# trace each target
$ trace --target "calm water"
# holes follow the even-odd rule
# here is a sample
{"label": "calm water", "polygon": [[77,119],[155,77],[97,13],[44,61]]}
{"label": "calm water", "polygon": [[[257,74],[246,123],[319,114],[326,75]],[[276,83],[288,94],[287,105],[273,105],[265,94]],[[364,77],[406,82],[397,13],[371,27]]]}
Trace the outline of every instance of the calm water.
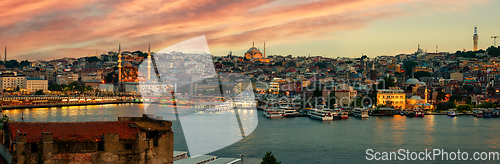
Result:
{"label": "calm water", "polygon": [[[266,151],[273,151],[277,159],[285,163],[330,163],[335,162],[348,163],[367,163],[365,150],[370,149],[377,151],[398,151],[398,149],[406,149],[417,152],[434,149],[443,149],[448,152],[455,152],[459,149],[463,152],[467,152],[470,159],[474,152],[500,152],[500,118],[475,118],[471,116],[460,116],[453,118],[442,115],[436,116],[428,115],[423,118],[407,118],[403,116],[385,117],[371,117],[367,119],[350,118],[346,120],[340,120],[329,122],[323,122],[304,117],[279,119],[268,119],[262,116],[262,111],[258,111],[258,126],[249,136],[236,143],[210,154],[222,157],[239,157],[239,153],[251,158],[262,158]],[[11,110],[6,110],[2,112],[17,121],[21,121],[21,115],[24,115],[24,121],[46,122],[85,121],[114,121],[119,116],[141,116],[144,112],[142,104],[122,104],[120,105],[103,105],[72,107],[46,108]],[[175,150],[188,150],[179,122],[174,121],[173,129],[175,134]],[[155,111],[147,111],[164,115],[169,112]],[[470,162],[498,162],[496,161],[467,161]],[[426,161],[433,163],[441,163],[444,161]],[[441,160],[441,156],[437,156],[437,160]],[[454,164],[457,161],[449,161]]]}

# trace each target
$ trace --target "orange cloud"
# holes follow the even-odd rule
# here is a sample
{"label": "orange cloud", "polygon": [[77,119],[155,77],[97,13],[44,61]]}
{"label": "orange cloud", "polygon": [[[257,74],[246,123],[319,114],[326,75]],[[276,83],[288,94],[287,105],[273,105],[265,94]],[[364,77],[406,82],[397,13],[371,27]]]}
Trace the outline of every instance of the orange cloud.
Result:
{"label": "orange cloud", "polygon": [[472,3],[483,3],[487,1],[446,0],[437,2],[429,0],[327,0],[322,1],[312,0],[291,2],[282,0],[180,0],[111,0],[107,1],[81,0],[70,1],[56,0],[49,1],[33,0],[29,1],[0,1],[0,8],[4,9],[0,15],[0,45],[8,45],[10,58],[27,59],[45,59],[84,56],[90,51],[115,51],[117,43],[121,43],[124,48],[130,50],[145,49],[150,42],[158,50],[186,39],[206,34],[212,52],[219,52],[247,48],[249,43],[253,40],[267,41],[274,44],[304,42],[316,40],[332,39],[327,34],[348,30],[353,30],[366,27],[372,21],[409,14],[414,10],[423,9],[437,11],[442,11],[442,6],[465,8]]}

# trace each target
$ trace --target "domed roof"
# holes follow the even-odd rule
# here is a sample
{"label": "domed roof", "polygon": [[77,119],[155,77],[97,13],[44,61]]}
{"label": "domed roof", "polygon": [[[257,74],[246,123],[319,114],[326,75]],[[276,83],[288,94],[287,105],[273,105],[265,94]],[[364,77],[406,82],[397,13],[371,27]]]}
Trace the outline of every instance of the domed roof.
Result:
{"label": "domed roof", "polygon": [[355,74],[352,78],[365,78],[365,76],[363,74],[359,73]]}
{"label": "domed roof", "polygon": [[426,83],[424,82],[420,82],[421,85],[426,86]]}
{"label": "domed roof", "polygon": [[415,78],[411,78],[407,80],[405,84],[409,84],[420,85],[421,84],[418,79]]}
{"label": "domed roof", "polygon": [[256,53],[260,52],[256,47],[252,47],[246,52],[249,53],[253,53],[251,54]]}
{"label": "domed roof", "polygon": [[121,67],[133,67],[133,65],[128,61],[122,61],[121,65],[123,66]]}
{"label": "domed roof", "polygon": [[419,96],[415,95],[410,98],[412,100],[421,100],[423,99]]}

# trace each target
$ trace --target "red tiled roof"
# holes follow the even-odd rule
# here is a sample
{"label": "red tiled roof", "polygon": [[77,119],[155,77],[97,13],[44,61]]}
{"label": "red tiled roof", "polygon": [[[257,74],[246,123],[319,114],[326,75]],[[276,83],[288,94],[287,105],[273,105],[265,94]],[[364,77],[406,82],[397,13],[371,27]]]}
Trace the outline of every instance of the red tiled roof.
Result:
{"label": "red tiled roof", "polygon": [[19,131],[26,134],[28,142],[36,142],[41,141],[43,132],[52,132],[54,140],[82,141],[101,141],[102,136],[107,133],[118,133],[120,139],[124,140],[133,139],[137,139],[137,133],[141,130],[137,127],[132,128],[129,124],[134,122],[128,121],[106,121],[104,122],[9,122],[8,125],[11,135],[11,139],[15,140],[16,135]]}

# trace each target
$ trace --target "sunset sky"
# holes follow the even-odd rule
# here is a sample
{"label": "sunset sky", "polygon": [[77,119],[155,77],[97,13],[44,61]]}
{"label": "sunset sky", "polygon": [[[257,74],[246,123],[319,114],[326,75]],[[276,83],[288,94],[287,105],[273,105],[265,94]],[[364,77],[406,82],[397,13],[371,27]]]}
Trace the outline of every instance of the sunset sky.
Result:
{"label": "sunset sky", "polygon": [[300,56],[310,56],[345,57],[356,57],[366,53],[369,57],[381,55],[392,55],[415,52],[419,43],[424,50],[435,52],[437,44],[440,51],[453,52],[464,49],[471,50],[473,30],[477,23],[479,38],[479,48],[485,49],[493,44],[492,35],[500,35],[500,1],[490,0],[334,0],[183,0],[176,1],[144,0],[109,0],[105,1],[89,0],[1,0],[0,5],[0,46],[8,46],[8,59],[31,60],[86,56],[90,53],[116,51],[120,42],[123,50],[133,51],[138,50],[147,51],[147,44],[151,43],[152,51],[158,51],[179,42],[202,35],[206,36],[212,55],[226,55],[232,50],[234,55],[241,55],[251,47],[253,40],[260,49],[266,41],[266,55],[278,54]]}

